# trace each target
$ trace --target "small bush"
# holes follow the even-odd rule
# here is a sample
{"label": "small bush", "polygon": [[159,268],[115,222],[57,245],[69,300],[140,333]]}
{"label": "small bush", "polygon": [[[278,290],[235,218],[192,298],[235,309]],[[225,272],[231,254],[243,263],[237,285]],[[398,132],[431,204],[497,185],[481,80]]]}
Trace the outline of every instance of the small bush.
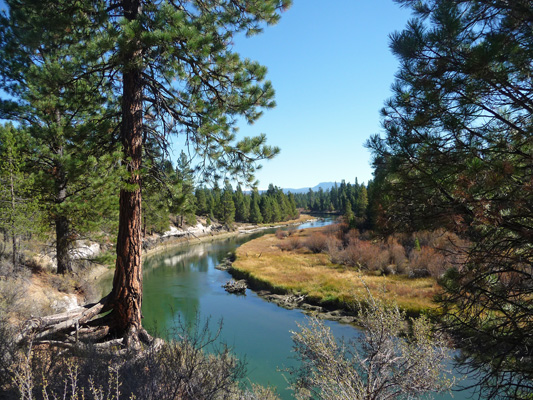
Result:
{"label": "small bush", "polygon": [[299,237],[295,236],[289,236],[288,238],[278,245],[281,250],[284,251],[289,251],[296,250],[302,247],[302,243]]}
{"label": "small bush", "polygon": [[403,273],[405,265],[407,261],[406,253],[404,248],[397,240],[393,238],[389,238],[386,244],[389,255],[389,263],[395,266],[398,273]]}
{"label": "small bush", "polygon": [[292,236],[297,230],[295,226],[292,226],[288,228],[287,232],[288,236]]}
{"label": "small bush", "polygon": [[305,245],[308,249],[314,253],[319,253],[328,249],[328,238],[324,234],[317,232],[313,232],[305,241]]}
{"label": "small bush", "polygon": [[0,312],[0,395],[1,393],[1,388],[4,387],[11,383],[13,377],[12,372],[13,365],[15,364],[16,352],[17,351],[13,339],[14,330],[9,324],[5,315]]}
{"label": "small bush", "polygon": [[435,278],[440,278],[450,266],[447,262],[443,254],[440,253],[434,249],[426,246],[422,246],[420,251],[412,250],[409,256],[409,266],[410,270],[409,275],[411,277],[416,277],[431,276]]}
{"label": "small bush", "polygon": [[280,229],[277,229],[276,233],[275,234],[276,237],[281,240],[287,237],[288,235],[288,233],[287,232]]}
{"label": "small bush", "polygon": [[360,335],[352,342],[339,344],[321,320],[310,318],[307,326],[299,326],[300,332],[291,332],[297,359],[301,361],[300,367],[288,370],[293,377],[291,386],[296,393],[297,398],[333,400],[359,399],[414,398],[433,392],[446,392],[454,383],[444,376],[446,362],[450,359],[450,353],[442,336],[432,334],[432,327],[429,321],[424,318],[412,320],[411,332],[406,332],[405,316],[400,312],[397,306],[387,306],[370,296],[357,319],[357,323],[363,328]]}

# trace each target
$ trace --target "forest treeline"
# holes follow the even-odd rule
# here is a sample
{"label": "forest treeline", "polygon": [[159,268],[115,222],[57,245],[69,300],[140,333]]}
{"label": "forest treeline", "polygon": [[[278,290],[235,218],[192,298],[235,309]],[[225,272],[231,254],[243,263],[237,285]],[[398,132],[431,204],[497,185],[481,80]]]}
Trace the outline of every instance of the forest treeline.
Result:
{"label": "forest treeline", "polygon": [[[123,171],[118,154],[105,154],[84,158],[83,153],[77,156],[76,148],[55,153],[42,143],[40,135],[32,129],[7,124],[0,127],[0,153],[2,157],[0,164],[0,230],[4,235],[4,247],[9,239],[14,267],[20,261],[21,253],[18,249],[21,238],[42,234],[54,238],[61,272],[71,268],[68,250],[74,240],[102,233],[115,233],[118,225],[118,193],[123,184]],[[216,182],[209,186],[197,183],[197,174],[185,152],[181,153],[175,165],[154,146],[147,146],[149,157],[145,163],[142,190],[142,229],[144,235],[168,230],[172,222],[179,226],[197,224],[197,217],[203,217],[209,225],[215,222],[227,225],[237,222],[258,224],[279,222],[298,218],[300,210],[316,212],[335,212],[345,215],[354,227],[368,226],[368,191],[372,185],[372,181],[367,185],[342,181],[328,190],[309,191],[305,193],[288,193],[271,183],[265,191],[243,189],[239,183],[235,188],[226,179],[222,187]]]}
{"label": "forest treeline", "polygon": [[[118,225],[118,192],[123,185],[121,179],[123,172],[118,157],[106,156],[83,159],[74,154],[50,155],[48,149],[42,147],[31,129],[17,128],[10,124],[0,127],[0,183],[0,230],[4,235],[4,246],[8,237],[13,250],[13,265],[16,265],[21,255],[18,249],[20,238],[41,234],[51,237],[55,236],[57,253],[68,266],[68,250],[74,240],[104,232],[115,232]],[[243,190],[239,183],[234,189],[227,179],[222,187],[216,182],[209,187],[196,182],[194,169],[183,151],[174,166],[152,147],[151,159],[145,165],[142,189],[142,234],[161,233],[169,229],[171,222],[179,226],[196,224],[197,217],[204,217],[209,225],[214,222],[229,225],[235,222],[241,222],[258,224],[279,222],[299,218],[299,212],[295,196],[271,184],[267,191]]]}

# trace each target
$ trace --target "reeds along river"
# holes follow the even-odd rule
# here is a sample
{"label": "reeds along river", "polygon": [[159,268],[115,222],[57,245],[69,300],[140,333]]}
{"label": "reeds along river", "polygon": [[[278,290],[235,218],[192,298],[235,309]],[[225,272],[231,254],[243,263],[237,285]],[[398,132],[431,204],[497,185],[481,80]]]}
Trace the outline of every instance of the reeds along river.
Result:
{"label": "reeds along river", "polygon": [[[148,330],[164,336],[172,332],[179,318],[183,323],[193,324],[198,316],[202,322],[209,317],[212,329],[216,331],[218,320],[224,321],[220,340],[231,346],[237,357],[246,359],[247,365],[248,377],[251,382],[276,387],[283,399],[291,399],[291,392],[286,389],[288,384],[281,369],[295,364],[295,360],[291,358],[292,343],[290,331],[298,330],[297,324],[305,324],[306,316],[298,310],[286,310],[262,299],[248,289],[246,296],[229,294],[222,287],[231,277],[228,272],[214,269],[229,253],[247,241],[268,233],[273,233],[275,229],[234,237],[207,243],[200,243],[182,247],[147,258],[144,264],[143,323]],[[359,334],[354,327],[329,321],[327,323],[336,337],[352,338]],[[316,227],[331,223],[331,219],[302,224],[299,228]],[[454,399],[468,398],[462,393],[456,393]],[[441,398],[451,397],[447,395]]]}

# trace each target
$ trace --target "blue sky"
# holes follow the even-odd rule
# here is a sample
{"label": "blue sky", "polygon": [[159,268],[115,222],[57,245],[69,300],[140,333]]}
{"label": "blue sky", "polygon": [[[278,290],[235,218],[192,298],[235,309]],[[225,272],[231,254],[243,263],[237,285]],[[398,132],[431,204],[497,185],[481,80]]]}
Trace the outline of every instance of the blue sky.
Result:
{"label": "blue sky", "polygon": [[357,176],[360,182],[371,179],[370,153],[363,145],[371,134],[380,132],[380,109],[391,94],[390,88],[399,64],[389,49],[388,34],[404,28],[410,16],[409,10],[401,8],[391,0],[294,0],[292,6],[277,25],[269,27],[260,35],[237,41],[234,48],[243,56],[256,60],[268,67],[268,76],[276,91],[276,108],[268,111],[253,125],[242,124],[239,134],[247,136],[266,133],[270,144],[279,146],[282,152],[275,159],[263,163],[263,169],[257,173],[260,188],[266,188],[270,182],[280,187],[295,188],[313,186],[320,182],[345,180],[353,182]]}

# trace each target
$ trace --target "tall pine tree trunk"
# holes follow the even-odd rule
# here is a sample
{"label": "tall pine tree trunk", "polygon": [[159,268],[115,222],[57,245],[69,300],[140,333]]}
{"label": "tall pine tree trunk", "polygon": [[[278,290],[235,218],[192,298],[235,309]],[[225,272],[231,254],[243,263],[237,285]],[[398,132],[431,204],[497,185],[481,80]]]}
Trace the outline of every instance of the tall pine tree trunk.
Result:
{"label": "tall pine tree trunk", "polygon": [[13,271],[17,270],[18,255],[17,246],[17,240],[15,219],[16,211],[16,202],[15,195],[13,163],[13,159],[10,155],[9,163],[10,161],[10,187],[11,205],[12,209],[11,210],[11,223],[12,245],[12,255]]}
{"label": "tall pine tree trunk", "polygon": [[56,247],[57,269],[57,274],[64,274],[72,272],[72,265],[70,256],[68,251],[69,249],[70,236],[69,227],[69,222],[67,218],[62,215],[58,215],[55,220],[56,236]]}
{"label": "tall pine tree trunk", "polygon": [[[54,220],[56,232],[56,248],[57,270],[57,274],[64,274],[72,272],[72,265],[69,252],[70,242],[70,226],[68,218],[60,210]],[[67,199],[67,182],[65,170],[61,162],[57,161],[55,166],[56,170],[55,178],[56,190],[56,203],[59,205],[63,204]],[[62,155],[63,151],[62,147],[57,150],[59,155]]]}
{"label": "tall pine tree trunk", "polygon": [[[56,248],[57,274],[64,274],[72,272],[72,265],[69,253],[70,237],[70,226],[68,218],[64,215],[64,211],[59,211],[54,220],[56,232]],[[63,204],[67,199],[67,176],[63,162],[63,155],[64,149],[62,144],[58,144],[55,153],[57,158],[54,165],[55,171],[54,175],[56,191],[56,196],[55,200],[58,205]],[[61,130],[62,122],[62,116],[60,111],[56,109],[55,113],[57,128]]]}
{"label": "tall pine tree trunk", "polygon": [[[142,128],[143,124],[142,103],[143,84],[141,74],[141,64],[142,52],[139,40],[134,43],[127,44],[124,56],[125,65],[123,77],[123,90],[121,136],[125,159],[129,160],[128,169],[129,173],[128,188],[120,191],[119,229],[117,241],[117,255],[115,272],[110,300],[113,311],[112,315],[114,328],[117,334],[124,337],[125,343],[130,346],[137,346],[141,329],[142,279],[142,266],[141,259],[142,241],[141,234],[142,230],[141,207],[141,179],[140,172],[142,156]],[[141,12],[140,0],[123,0],[123,5],[126,18],[130,21],[135,20]]]}

